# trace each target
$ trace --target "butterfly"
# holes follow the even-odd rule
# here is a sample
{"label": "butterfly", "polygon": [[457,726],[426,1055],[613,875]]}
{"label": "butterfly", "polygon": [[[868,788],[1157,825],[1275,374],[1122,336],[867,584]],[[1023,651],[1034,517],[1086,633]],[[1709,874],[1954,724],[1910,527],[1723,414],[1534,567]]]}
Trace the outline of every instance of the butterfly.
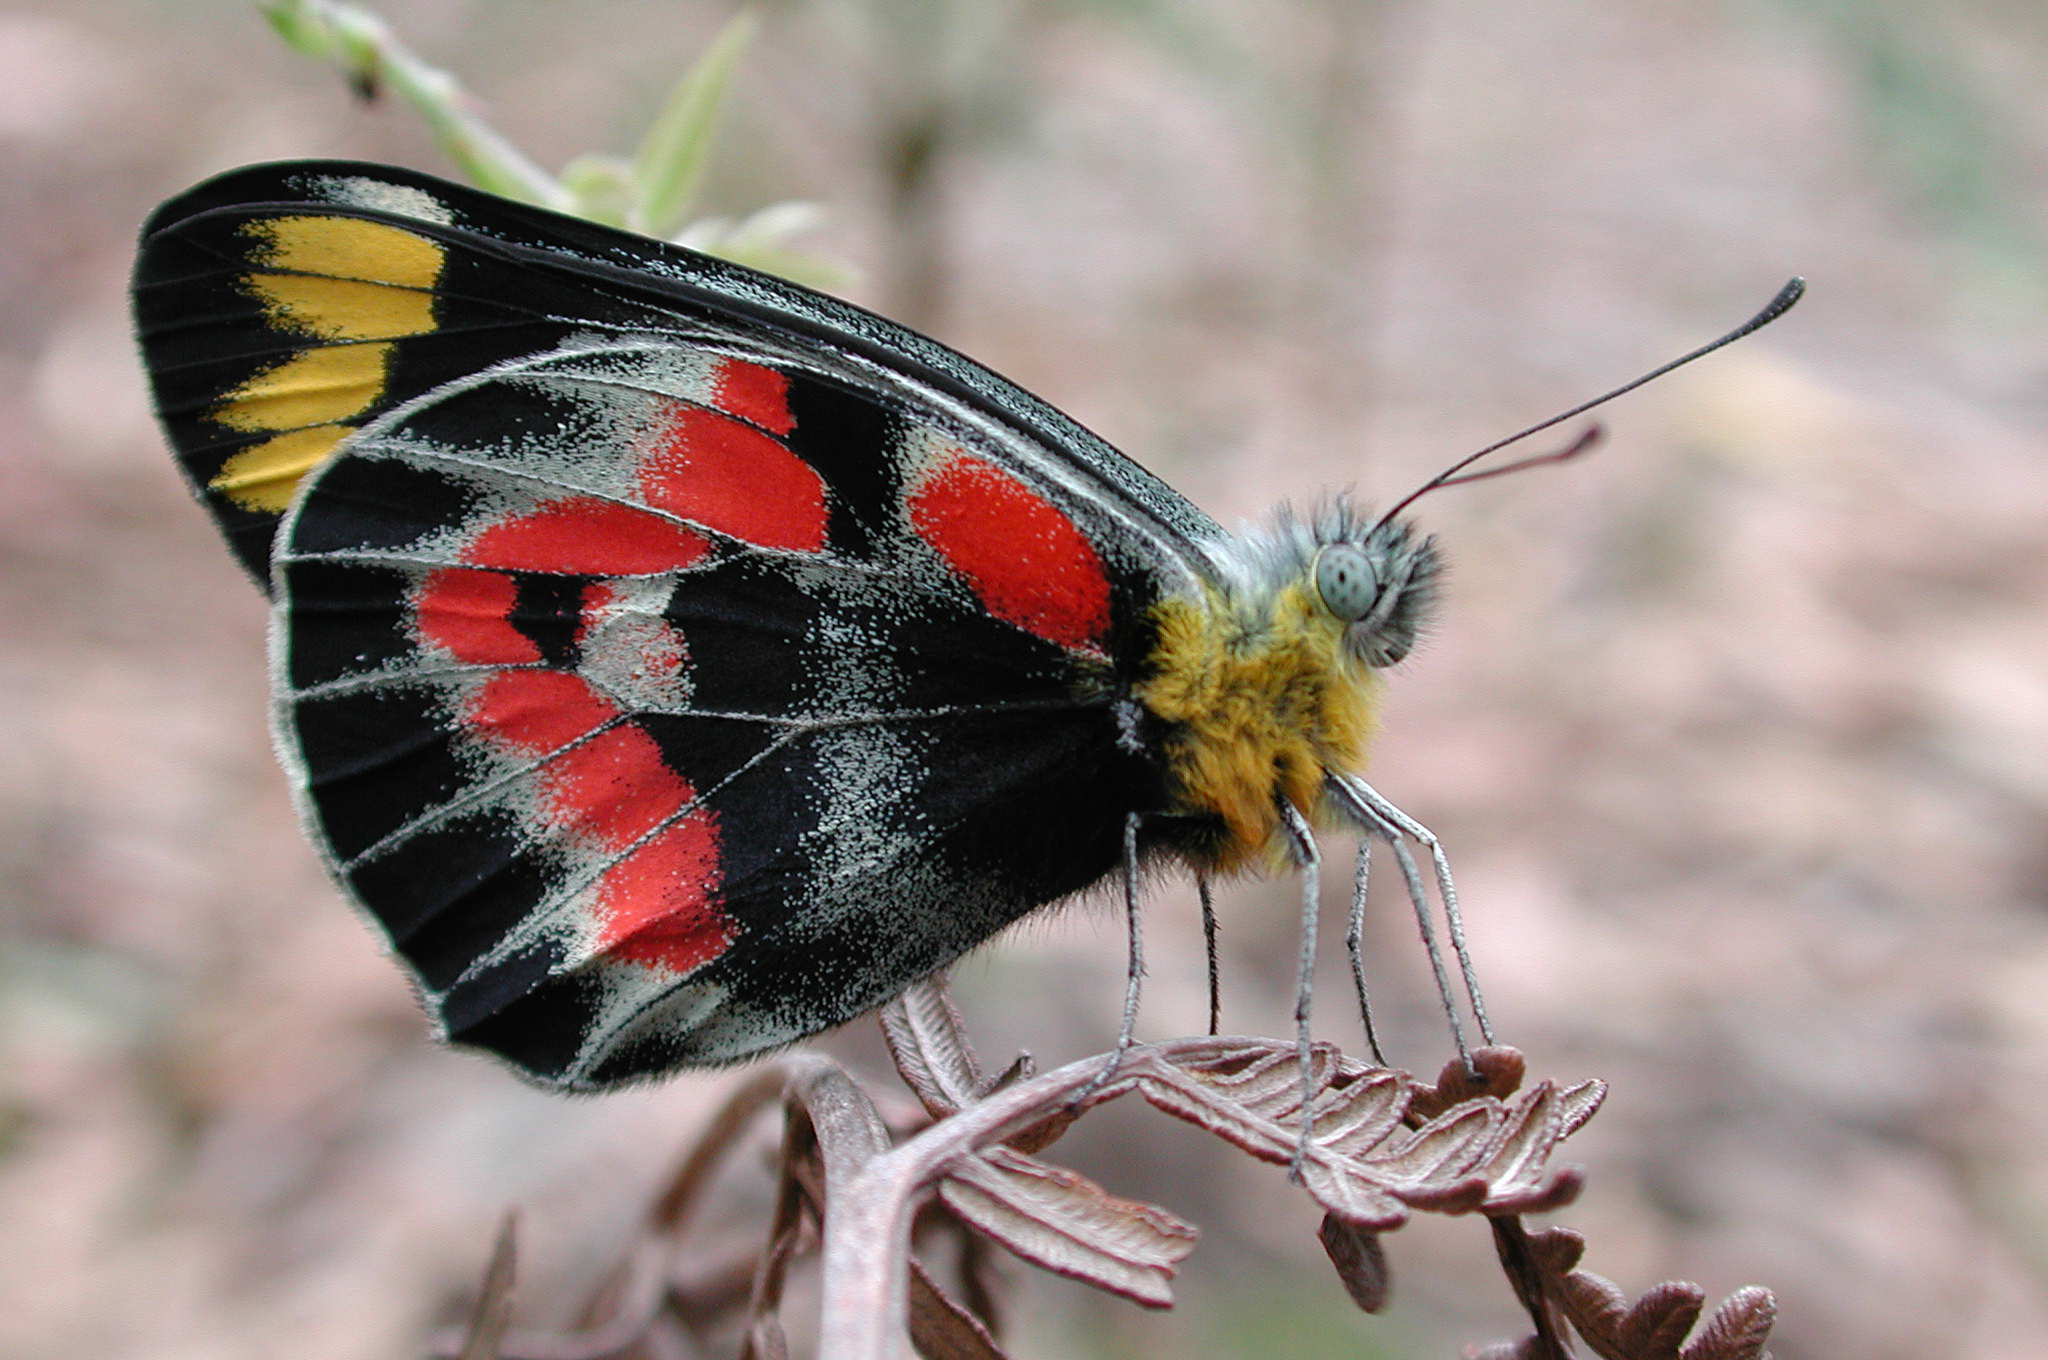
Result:
{"label": "butterfly", "polygon": [[732,263],[402,170],[348,162],[294,162],[234,170],[169,201],[146,224],[134,280],[134,313],[160,419],[193,491],[271,603],[275,738],[304,822],[329,871],[402,961],[443,1038],[489,1052],[550,1087],[598,1089],[781,1047],[873,1008],[1035,910],[1121,876],[1134,921],[1140,867],[1181,862],[1209,875],[1315,862],[1314,826],[1336,821],[1393,842],[1418,893],[1403,839],[1428,846],[1449,895],[1440,846],[1359,778],[1384,670],[1407,654],[1435,605],[1440,550],[1395,513],[1372,517],[1342,498],[1236,535],[1063,414],[949,348],[861,309]]}

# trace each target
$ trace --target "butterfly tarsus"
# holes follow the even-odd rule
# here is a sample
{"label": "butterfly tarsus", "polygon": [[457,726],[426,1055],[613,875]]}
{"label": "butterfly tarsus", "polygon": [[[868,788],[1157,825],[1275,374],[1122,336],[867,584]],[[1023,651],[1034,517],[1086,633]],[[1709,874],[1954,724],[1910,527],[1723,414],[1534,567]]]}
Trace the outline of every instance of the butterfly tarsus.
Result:
{"label": "butterfly tarsus", "polygon": [[1462,976],[1485,1042],[1492,1043],[1492,1032],[1477,991],[1476,973],[1464,948],[1462,927],[1447,861],[1433,835],[1360,780],[1332,778],[1327,786],[1336,794],[1338,807],[1363,833],[1383,839],[1391,848],[1401,873],[1459,1057],[1468,1071],[1475,1071],[1463,1020],[1438,941],[1423,880],[1405,841],[1412,838],[1431,850],[1440,894],[1444,896],[1454,951],[1460,956]]}
{"label": "butterfly tarsus", "polygon": [[1453,951],[1457,959],[1472,1011],[1484,1044],[1492,1045],[1496,1040],[1467,943],[1460,906],[1447,855],[1436,835],[1361,780],[1347,780],[1355,795],[1388,824],[1427,849],[1431,858]]}
{"label": "butterfly tarsus", "polygon": [[1126,988],[1117,1041],[1101,1072],[1073,1098],[1072,1105],[1076,1108],[1083,1106],[1119,1072],[1133,1043],[1144,970],[1140,908],[1138,839],[1140,814],[1132,813],[1125,817],[1123,841],[1123,873],[1128,952]]}
{"label": "butterfly tarsus", "polygon": [[1295,1013],[1300,1080],[1299,1134],[1289,1173],[1291,1181],[1301,1182],[1313,1132],[1315,1088],[1311,1020],[1320,881],[1320,858],[1309,822],[1291,803],[1281,801],[1279,811],[1291,854],[1301,878],[1302,910],[1300,929],[1300,949]]}
{"label": "butterfly tarsus", "polygon": [[1382,1066],[1388,1065],[1377,1035],[1373,1018],[1363,960],[1363,940],[1364,918],[1369,884],[1371,844],[1369,836],[1361,839],[1355,863],[1353,893],[1346,939],[1347,951],[1366,1041],[1375,1062]]}

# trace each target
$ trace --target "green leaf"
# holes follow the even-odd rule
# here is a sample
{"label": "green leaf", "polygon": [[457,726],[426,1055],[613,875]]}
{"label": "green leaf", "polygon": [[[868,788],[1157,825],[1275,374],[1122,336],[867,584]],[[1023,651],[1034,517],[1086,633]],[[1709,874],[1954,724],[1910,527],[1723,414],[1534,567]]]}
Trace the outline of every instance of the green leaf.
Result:
{"label": "green leaf", "polygon": [[302,54],[317,57],[327,57],[333,45],[332,32],[317,9],[305,0],[269,0],[261,6],[264,17],[285,43]]}
{"label": "green leaf", "polygon": [[712,44],[674,88],[636,152],[632,166],[638,204],[634,225],[650,234],[667,237],[681,225],[701,183],[730,81],[738,60],[758,27],[751,11],[743,11],[727,24]]}
{"label": "green leaf", "polygon": [[586,219],[614,226],[627,226],[631,217],[636,189],[631,165],[622,158],[602,153],[587,153],[578,157],[563,168],[560,178],[569,198],[569,211]]}
{"label": "green leaf", "polygon": [[819,213],[812,204],[778,203],[741,219],[709,219],[682,226],[711,152],[720,112],[736,65],[758,25],[746,11],[729,22],[673,90],[632,160],[597,152],[576,158],[558,177],[549,175],[476,114],[473,102],[452,73],[428,64],[404,44],[375,13],[339,0],[259,0],[263,15],[285,43],[306,56],[338,66],[352,82],[384,90],[416,109],[430,126],[443,151],[472,183],[489,192],[571,213],[599,223],[636,229],[815,287],[842,289],[858,279],[854,270],[838,261],[786,246],[788,239],[815,226]]}

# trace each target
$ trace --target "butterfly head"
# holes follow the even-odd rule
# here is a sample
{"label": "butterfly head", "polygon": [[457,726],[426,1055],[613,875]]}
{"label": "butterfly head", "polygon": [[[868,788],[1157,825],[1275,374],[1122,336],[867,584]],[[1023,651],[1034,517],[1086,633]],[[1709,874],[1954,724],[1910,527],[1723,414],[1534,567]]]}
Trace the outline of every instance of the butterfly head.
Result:
{"label": "butterfly head", "polygon": [[1345,647],[1352,656],[1374,668],[1390,666],[1405,658],[1434,608],[1441,565],[1433,537],[1417,537],[1406,521],[1378,522],[1359,536],[1348,523],[1342,536],[1319,542],[1307,570],[1316,599],[1331,616],[1345,624]]}
{"label": "butterfly head", "polygon": [[1330,626],[1341,629],[1342,649],[1352,660],[1375,669],[1397,664],[1409,653],[1434,612],[1442,567],[1434,537],[1418,534],[1405,519],[1373,519],[1346,499],[1332,498],[1304,518],[1283,506],[1271,527],[1252,531],[1241,538],[1230,592],[1254,613],[1264,613],[1263,604],[1286,595],[1297,595]]}

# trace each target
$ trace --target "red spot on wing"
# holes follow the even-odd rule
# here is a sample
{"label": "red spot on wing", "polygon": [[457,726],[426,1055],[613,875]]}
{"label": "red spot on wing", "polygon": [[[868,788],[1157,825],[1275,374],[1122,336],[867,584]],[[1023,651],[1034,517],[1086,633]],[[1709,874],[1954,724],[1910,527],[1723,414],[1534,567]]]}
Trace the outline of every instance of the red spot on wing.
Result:
{"label": "red spot on wing", "polygon": [[465,724],[473,734],[515,754],[532,757],[554,752],[585,736],[618,716],[619,710],[596,693],[577,675],[551,670],[521,670],[496,673],[479,688],[465,709]]}
{"label": "red spot on wing", "polygon": [[597,947],[615,959],[685,974],[718,956],[737,934],[737,924],[716,905],[713,895],[719,881],[717,818],[707,809],[689,809],[697,794],[689,782],[667,763],[655,742],[642,729],[626,724],[563,753],[548,765],[548,795],[553,819],[605,851],[628,851],[601,874],[596,891]]}
{"label": "red spot on wing", "polygon": [[794,427],[795,422],[788,404],[789,377],[779,371],[736,358],[718,361],[713,374],[713,404],[720,409],[779,435],[787,435]]}
{"label": "red spot on wing", "polygon": [[620,712],[576,675],[555,671],[506,671],[490,678],[467,708],[470,731],[514,754],[547,758],[539,770],[545,824],[572,833],[580,843],[610,851],[623,850],[687,807],[695,795],[687,780],[668,764],[647,732],[629,723],[606,727]]}
{"label": "red spot on wing", "polygon": [[597,947],[614,959],[686,974],[721,954],[737,935],[738,925],[714,901],[719,879],[717,819],[709,809],[691,809],[697,793],[644,730],[628,722],[598,731],[619,712],[575,675],[552,671],[510,671],[491,677],[467,709],[471,732],[508,753],[548,757],[537,771],[540,822],[590,852],[624,855],[604,870],[596,882],[593,901]]}
{"label": "red spot on wing", "polygon": [[691,785],[663,761],[659,748],[642,729],[628,725],[611,729],[562,753],[547,765],[547,779],[551,821],[575,831],[583,841],[610,851],[624,850],[685,809],[695,796]]}
{"label": "red spot on wing", "polygon": [[[685,974],[722,953],[739,931],[737,923],[718,906],[717,819],[709,809],[693,809],[694,787],[664,757],[656,741],[581,676],[557,669],[498,670],[470,692],[459,718],[470,739],[508,759],[538,761],[532,773],[532,829],[582,854],[615,860],[594,880],[590,899],[597,946],[611,958]],[[588,496],[572,496],[493,522],[474,535],[461,557],[470,567],[431,572],[413,598],[416,626],[423,639],[474,665],[534,667],[543,654],[516,626],[517,571],[596,576],[643,575],[691,566],[711,549],[706,535],[641,508]],[[579,642],[594,644],[607,623],[631,630],[637,620],[616,612],[625,599],[616,585],[592,581],[580,599]],[[727,429],[744,431],[794,463],[787,449],[729,418],[697,411]],[[651,666],[681,666],[679,639],[667,651],[646,658]],[[807,467],[796,465],[815,487],[822,537],[822,488]],[[694,463],[702,441],[691,440],[685,452]],[[724,529],[715,516],[692,516]]]}
{"label": "red spot on wing", "polygon": [[824,482],[814,470],[781,443],[749,425],[700,407],[677,402],[667,404],[651,450],[642,463],[639,488],[649,504],[754,545],[815,552],[826,545],[827,509]]}
{"label": "red spot on wing", "polygon": [[510,618],[516,602],[517,584],[513,577],[498,572],[463,569],[445,569],[429,573],[415,594],[413,604],[415,625],[422,640],[447,650],[457,661],[477,665],[508,665],[529,664],[541,660],[539,649],[513,625]]}
{"label": "red spot on wing", "polygon": [[711,898],[718,881],[718,827],[709,812],[694,812],[655,835],[604,874],[598,896],[599,946],[614,959],[679,973],[690,972],[724,953],[738,934],[738,925]]}
{"label": "red spot on wing", "polygon": [[1110,624],[1110,587],[1100,556],[1068,516],[1023,483],[986,460],[962,454],[952,458],[926,479],[909,498],[912,527],[967,581],[989,612],[1039,637],[1066,647],[1101,646]]}
{"label": "red spot on wing", "polygon": [[581,599],[581,612],[587,617],[594,617],[621,605],[628,599],[628,593],[619,583],[612,581],[592,581],[584,587]]}
{"label": "red spot on wing", "polygon": [[493,524],[478,533],[463,554],[464,561],[501,569],[584,575],[624,575],[647,574],[694,565],[710,548],[704,535],[632,506],[585,496],[565,498]]}

